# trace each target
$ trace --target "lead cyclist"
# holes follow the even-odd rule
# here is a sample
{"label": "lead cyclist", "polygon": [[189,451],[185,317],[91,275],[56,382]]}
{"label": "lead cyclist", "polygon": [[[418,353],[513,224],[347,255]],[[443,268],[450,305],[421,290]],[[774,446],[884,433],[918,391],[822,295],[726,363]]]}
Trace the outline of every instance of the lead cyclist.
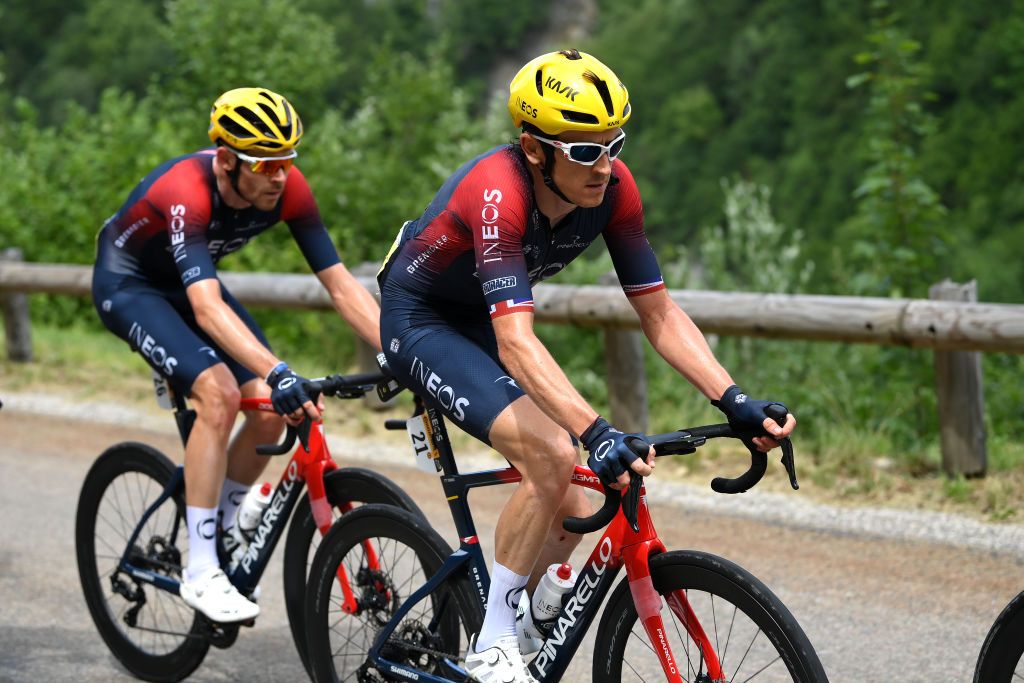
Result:
{"label": "lead cyclist", "polygon": [[[621,158],[631,111],[628,90],[608,67],[584,52],[567,50],[541,55],[524,66],[510,83],[508,110],[520,133],[515,143],[494,148],[467,162],[447,179],[422,216],[403,225],[378,276],[381,290],[381,337],[388,363],[400,382],[444,412],[453,423],[502,454],[523,476],[501,514],[495,531],[495,556],[483,629],[471,639],[465,663],[473,681],[533,682],[524,664],[515,632],[516,608],[523,590],[532,591],[549,563],[566,561],[581,538],[560,528],[564,516],[589,516],[591,509],[580,488],[567,486],[578,457],[572,435],[589,451],[588,465],[609,485],[620,489],[628,483],[628,469],[647,477],[654,469],[653,448],[630,449],[629,437],[598,414],[576,390],[534,332],[532,285],[560,271],[600,236],[605,241],[623,290],[637,313],[646,336],[667,362],[725,413],[733,426],[762,428],[778,439],[790,435],[797,421],[789,412],[782,428],[763,413],[769,402],[748,398],[716,359],[699,330],[667,293],[656,258],[644,232],[642,203],[635,181]],[[772,437],[758,437],[755,447],[766,451],[778,445]]]}

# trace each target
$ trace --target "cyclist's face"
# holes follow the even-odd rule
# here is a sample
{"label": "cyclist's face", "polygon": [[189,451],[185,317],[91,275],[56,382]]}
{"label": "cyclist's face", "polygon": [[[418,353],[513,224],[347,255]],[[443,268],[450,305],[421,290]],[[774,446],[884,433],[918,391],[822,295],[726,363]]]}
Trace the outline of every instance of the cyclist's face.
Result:
{"label": "cyclist's face", "polygon": [[242,195],[258,209],[262,211],[272,210],[277,204],[284,189],[289,170],[279,168],[271,175],[254,172],[250,167],[249,163],[237,160],[241,167],[238,179],[238,185]]}
{"label": "cyclist's face", "polygon": [[[601,155],[597,162],[589,166],[577,163],[566,157],[562,151],[555,149],[552,177],[557,186],[573,204],[586,208],[596,207],[602,203],[611,175],[612,163],[606,153]],[[621,128],[615,128],[607,131],[597,132],[585,132],[571,131],[559,135],[558,139],[565,143],[582,142],[592,142],[607,145],[620,135]]]}

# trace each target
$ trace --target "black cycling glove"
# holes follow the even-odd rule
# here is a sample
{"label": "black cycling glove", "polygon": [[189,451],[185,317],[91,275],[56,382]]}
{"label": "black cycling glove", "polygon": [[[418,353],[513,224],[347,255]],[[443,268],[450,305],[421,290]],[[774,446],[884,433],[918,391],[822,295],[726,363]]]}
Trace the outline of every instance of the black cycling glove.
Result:
{"label": "black cycling glove", "polygon": [[286,363],[281,362],[267,375],[266,382],[271,388],[271,402],[276,412],[282,415],[288,415],[303,407],[304,403],[311,400],[306,387],[308,380],[298,375],[291,370]]}
{"label": "black cycling glove", "polygon": [[589,453],[588,465],[604,484],[611,484],[617,481],[618,476],[629,470],[632,462],[641,457],[646,457],[649,450],[649,445],[640,434],[621,432],[610,425],[605,419],[598,417],[590,427],[580,436],[580,440]]}
{"label": "black cycling glove", "polygon": [[731,385],[718,401],[712,400],[711,404],[723,412],[726,416],[730,425],[735,429],[749,429],[763,430],[764,420],[768,416],[765,411],[767,407],[773,405],[780,406],[785,412],[789,412],[785,405],[780,402],[751,399],[737,385]]}

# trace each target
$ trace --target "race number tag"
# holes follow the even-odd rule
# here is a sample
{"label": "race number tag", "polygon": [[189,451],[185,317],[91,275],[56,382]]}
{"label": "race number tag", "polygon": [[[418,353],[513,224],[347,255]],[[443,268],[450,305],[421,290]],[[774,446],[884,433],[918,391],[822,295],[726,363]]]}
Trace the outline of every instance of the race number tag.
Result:
{"label": "race number tag", "polygon": [[439,460],[439,453],[433,444],[432,431],[427,414],[423,413],[407,420],[407,429],[415,455],[417,467],[423,471],[436,474],[442,472]]}
{"label": "race number tag", "polygon": [[172,403],[169,384],[166,378],[155,370],[152,370],[152,378],[157,402],[160,407],[166,409],[172,409]]}

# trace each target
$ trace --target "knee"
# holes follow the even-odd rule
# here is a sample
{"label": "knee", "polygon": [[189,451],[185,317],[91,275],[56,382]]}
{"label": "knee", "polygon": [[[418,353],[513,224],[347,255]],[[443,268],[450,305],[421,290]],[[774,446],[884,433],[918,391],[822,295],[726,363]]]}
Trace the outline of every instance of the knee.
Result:
{"label": "knee", "polygon": [[239,409],[241,395],[238,386],[233,383],[206,383],[201,388],[193,390],[193,398],[198,418],[203,420],[217,427],[228,431],[232,428]]}
{"label": "knee", "polygon": [[246,428],[265,436],[271,440],[276,439],[281,432],[284,426],[284,422],[283,418],[275,413],[259,410],[261,411],[249,411],[245,413],[245,422]]}
{"label": "knee", "polygon": [[569,486],[570,479],[577,460],[577,452],[569,440],[565,438],[549,444],[543,449],[538,449],[532,458],[527,458],[527,465],[524,478],[550,500],[561,500]]}

